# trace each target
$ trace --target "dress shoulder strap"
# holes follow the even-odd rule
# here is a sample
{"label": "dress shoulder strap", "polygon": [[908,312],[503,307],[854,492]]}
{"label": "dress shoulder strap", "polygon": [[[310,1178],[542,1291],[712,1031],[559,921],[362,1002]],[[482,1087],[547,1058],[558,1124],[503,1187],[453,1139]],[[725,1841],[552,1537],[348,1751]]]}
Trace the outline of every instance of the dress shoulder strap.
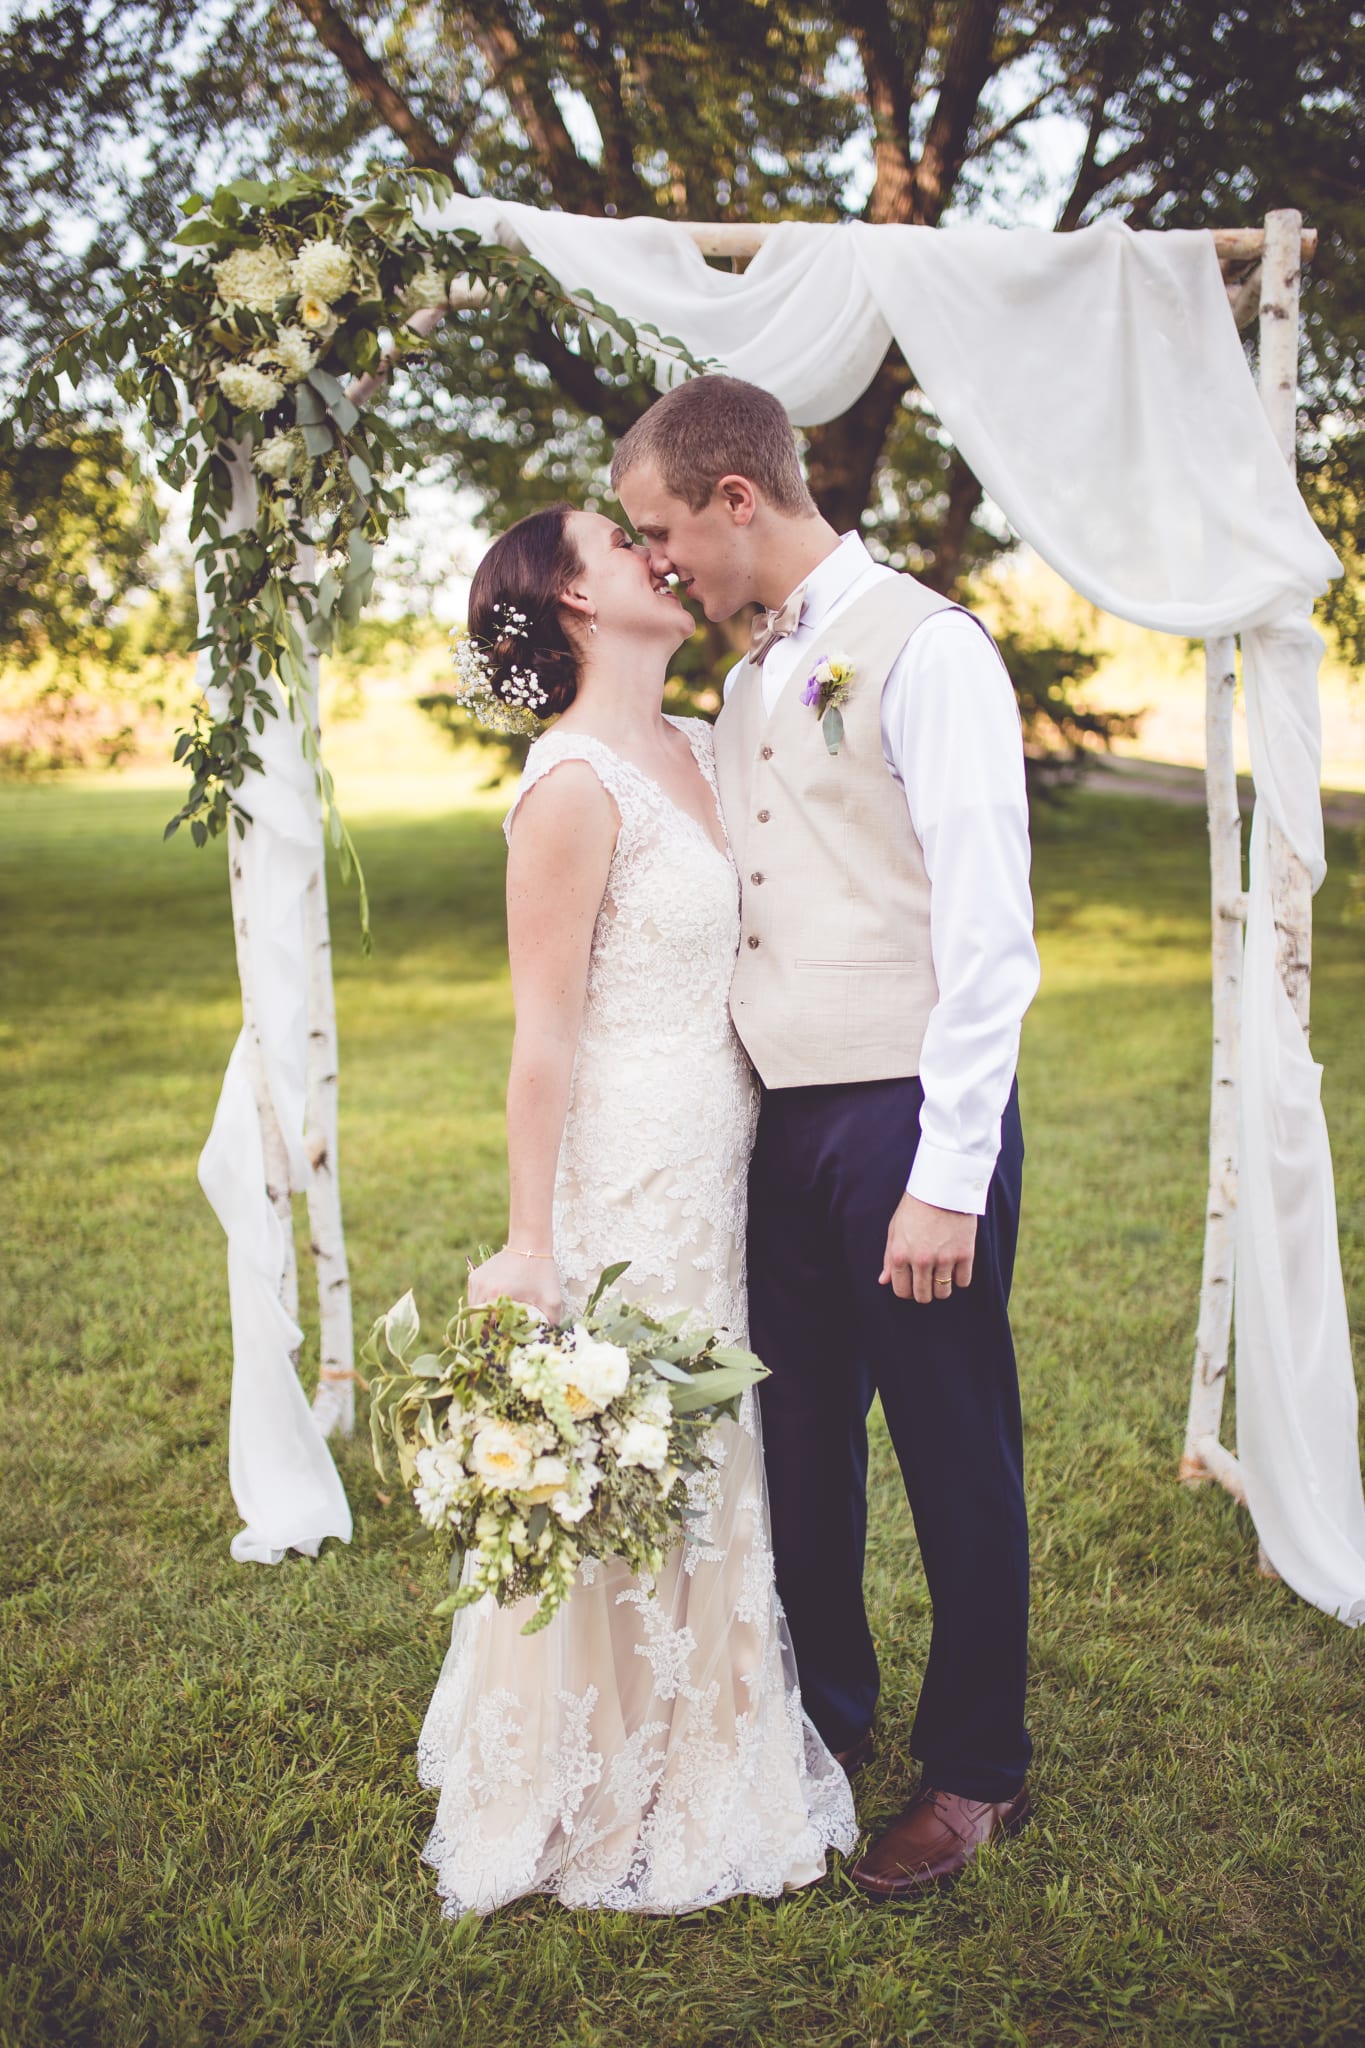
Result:
{"label": "dress shoulder strap", "polygon": [[589,735],[552,729],[534,742],[528,753],[514,800],[502,824],[510,843],[510,830],[520,802],[527,792],[562,762],[580,760],[590,766],[617,807],[623,835],[630,830],[639,805],[641,774],[604,743]]}

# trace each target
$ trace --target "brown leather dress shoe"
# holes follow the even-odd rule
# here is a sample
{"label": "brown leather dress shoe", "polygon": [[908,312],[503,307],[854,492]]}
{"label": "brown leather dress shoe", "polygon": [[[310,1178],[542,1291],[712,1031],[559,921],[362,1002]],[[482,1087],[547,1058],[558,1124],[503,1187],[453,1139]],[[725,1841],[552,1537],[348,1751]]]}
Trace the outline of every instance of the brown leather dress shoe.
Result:
{"label": "brown leather dress shoe", "polygon": [[845,1750],[832,1752],[836,1761],[850,1779],[874,1759],[875,1752],[873,1734],[871,1728]]}
{"label": "brown leather dress shoe", "polygon": [[979,1849],[998,1836],[1012,1836],[1028,1822],[1032,1806],[1026,1785],[1008,1802],[976,1802],[925,1784],[898,1818],[849,1872],[854,1883],[868,1896],[879,1900],[905,1898],[950,1883],[963,1872]]}

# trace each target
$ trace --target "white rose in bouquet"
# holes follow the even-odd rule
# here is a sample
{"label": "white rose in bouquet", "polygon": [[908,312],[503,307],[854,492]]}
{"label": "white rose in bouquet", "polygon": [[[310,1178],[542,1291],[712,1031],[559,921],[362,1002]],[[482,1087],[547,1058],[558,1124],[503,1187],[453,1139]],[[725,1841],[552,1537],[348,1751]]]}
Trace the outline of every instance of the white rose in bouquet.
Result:
{"label": "white rose in bouquet", "polygon": [[599,1412],[626,1389],[630,1378],[630,1355],[623,1347],[595,1339],[582,1323],[575,1325],[572,1353],[557,1353],[557,1367],[562,1387],[571,1412],[577,1419]]}
{"label": "white rose in bouquet", "polygon": [[622,1467],[638,1466],[654,1472],[660,1472],[668,1462],[669,1438],[667,1428],[646,1418],[633,1418],[613,1433],[613,1444],[618,1462]]}
{"label": "white rose in bouquet", "polygon": [[524,1491],[526,1500],[532,1505],[552,1501],[556,1494],[565,1487],[569,1479],[569,1467],[563,1458],[551,1455],[542,1455],[536,1459]]}

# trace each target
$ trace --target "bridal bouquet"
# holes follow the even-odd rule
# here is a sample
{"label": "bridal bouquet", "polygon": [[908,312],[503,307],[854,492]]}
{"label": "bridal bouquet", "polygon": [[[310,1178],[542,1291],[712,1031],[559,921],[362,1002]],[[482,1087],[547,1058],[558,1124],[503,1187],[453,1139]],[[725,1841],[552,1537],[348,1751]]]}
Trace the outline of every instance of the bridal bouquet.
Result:
{"label": "bridal bouquet", "polygon": [[607,1268],[581,1317],[568,1327],[552,1328],[538,1312],[505,1297],[485,1308],[461,1304],[448,1324],[439,1350],[419,1351],[419,1318],[411,1291],[375,1323],[361,1356],[373,1369],[369,1384],[373,1460],[384,1477],[386,1443],[391,1445],[422,1520],[448,1551],[451,1592],[436,1612],[451,1612],[491,1592],[502,1606],[533,1596],[537,1604],[523,1634],[545,1627],[566,1598],[583,1559],[618,1557],[635,1573],[656,1572],[687,1526],[690,1482],[716,1468],[721,1454],[713,1426],[723,1414],[737,1418],[741,1392],[767,1375],[755,1356],[689,1324],[686,1313],[660,1318],[615,1297],[605,1298],[626,1265]]}

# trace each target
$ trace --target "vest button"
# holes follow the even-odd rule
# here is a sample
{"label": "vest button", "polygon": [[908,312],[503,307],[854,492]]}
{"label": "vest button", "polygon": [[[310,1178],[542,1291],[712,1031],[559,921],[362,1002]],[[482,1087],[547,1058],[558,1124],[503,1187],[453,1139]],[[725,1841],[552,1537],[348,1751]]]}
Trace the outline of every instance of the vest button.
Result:
{"label": "vest button", "polygon": [[751,875],[751,882],[756,885],[762,884],[764,880],[764,875],[758,871],[754,871]]}
{"label": "vest button", "polygon": [[761,749],[761,758],[765,760],[771,759],[774,751],[770,745],[764,745]]}
{"label": "vest button", "polygon": [[757,936],[752,935],[748,937],[747,944],[750,949],[757,949],[759,945],[759,940]]}
{"label": "vest button", "polygon": [[770,819],[770,811],[764,809],[757,812],[757,821],[761,823],[767,823]]}

